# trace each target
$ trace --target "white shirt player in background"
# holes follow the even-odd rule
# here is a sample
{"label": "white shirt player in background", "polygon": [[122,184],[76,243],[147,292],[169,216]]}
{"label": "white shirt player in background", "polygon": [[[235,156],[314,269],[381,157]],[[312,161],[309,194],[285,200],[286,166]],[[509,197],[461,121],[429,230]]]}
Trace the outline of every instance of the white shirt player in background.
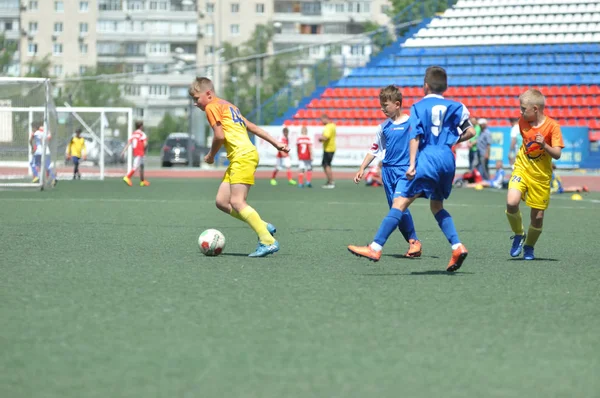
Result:
{"label": "white shirt player in background", "polygon": [[[276,178],[278,172],[284,168],[286,169],[287,177],[289,185],[297,185],[297,183],[292,177],[291,164],[291,160],[288,152],[278,151],[276,158],[276,165],[273,171],[271,180],[270,184],[274,186],[278,184]],[[289,130],[286,126],[283,129],[283,135],[277,140],[287,146],[289,145]]]}
{"label": "white shirt player in background", "polygon": [[[308,131],[306,126],[302,126],[300,135],[297,139],[297,148],[299,164],[299,168],[298,183],[300,188],[305,187],[312,188],[312,165],[313,143],[312,139],[308,135]],[[304,183],[304,178],[306,172],[306,183]]]}
{"label": "white shirt player in background", "polygon": [[39,172],[41,168],[43,153],[44,136],[46,139],[45,164],[46,172],[46,176],[50,178],[52,186],[56,186],[58,182],[55,174],[52,168],[51,161],[50,141],[51,137],[50,131],[45,135],[43,122],[34,122],[31,126],[33,131],[30,138],[31,151],[33,156],[30,164],[34,178],[32,182],[37,183],[39,180]]}
{"label": "white shirt player in background", "polygon": [[127,144],[120,155],[124,156],[130,145],[133,150],[133,167],[123,179],[123,180],[128,186],[132,186],[131,178],[137,169],[139,168],[140,172],[140,186],[148,186],[151,184],[144,177],[144,161],[147,144],[147,137],[143,130],[143,121],[137,121],[135,125],[136,129],[133,133]]}

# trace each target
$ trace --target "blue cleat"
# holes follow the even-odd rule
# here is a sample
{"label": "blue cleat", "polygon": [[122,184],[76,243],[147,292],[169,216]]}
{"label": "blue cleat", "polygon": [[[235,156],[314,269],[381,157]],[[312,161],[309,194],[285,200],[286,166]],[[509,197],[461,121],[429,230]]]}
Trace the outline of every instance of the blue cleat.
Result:
{"label": "blue cleat", "polygon": [[512,246],[510,252],[511,257],[517,257],[520,255],[525,239],[526,235],[524,234],[522,235],[515,235],[510,238],[513,240]]}
{"label": "blue cleat", "polygon": [[312,188],[312,184],[310,182],[306,182],[308,183],[305,183],[305,186],[308,188]]}
{"label": "blue cleat", "polygon": [[299,187],[297,188],[303,188],[304,186],[304,184],[300,183],[299,182],[297,186]]}
{"label": "blue cleat", "polygon": [[524,260],[533,260],[535,259],[534,252],[534,247],[532,246],[525,246],[523,247],[524,251]]}
{"label": "blue cleat", "polygon": [[273,244],[269,245],[267,245],[260,243],[254,252],[248,255],[248,257],[264,257],[270,254],[272,254],[278,251],[279,251],[279,244],[276,240]]}
{"label": "blue cleat", "polygon": [[276,232],[277,231],[276,227],[272,224],[271,223],[267,223],[266,227],[267,227],[268,232],[273,236]]}

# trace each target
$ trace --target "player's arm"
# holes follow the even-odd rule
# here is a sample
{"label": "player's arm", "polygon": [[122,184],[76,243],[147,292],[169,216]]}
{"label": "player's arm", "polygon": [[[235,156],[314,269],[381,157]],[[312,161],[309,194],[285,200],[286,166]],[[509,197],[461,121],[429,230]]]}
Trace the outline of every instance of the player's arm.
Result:
{"label": "player's arm", "polygon": [[[538,133],[535,138],[535,141],[540,145],[541,149],[545,150],[552,158],[556,160],[560,159],[562,152],[562,148],[564,144],[562,144],[562,138],[556,142],[556,146],[552,146],[547,144],[543,136]],[[553,145],[555,140],[553,133]]]}
{"label": "player's arm", "polygon": [[[461,134],[458,139],[457,143],[460,143],[469,140],[474,137],[475,137],[476,133],[476,132],[468,117],[467,117],[465,121],[459,127],[462,133]],[[488,152],[489,150],[489,145],[488,147]]]}
{"label": "player's arm", "polygon": [[288,146],[278,141],[267,132],[255,124],[251,122],[244,118],[247,130],[264,140],[268,142],[273,146],[280,151],[287,152],[291,151]]}
{"label": "player's arm", "polygon": [[123,157],[127,151],[131,144],[131,140],[129,140],[123,149],[121,153],[121,157]]}
{"label": "player's arm", "polygon": [[34,139],[34,135],[36,134],[31,134],[29,142],[31,148],[31,152],[33,153],[35,152]]}
{"label": "player's arm", "polygon": [[85,160],[86,160],[87,154],[87,150],[85,140],[83,140],[81,151],[82,159]]}
{"label": "player's arm", "polygon": [[325,127],[323,133],[318,139],[320,142],[324,142],[328,140],[331,136],[331,131],[329,128]]}
{"label": "player's arm", "polygon": [[214,162],[214,158],[221,148],[225,141],[225,137],[223,128],[220,121],[215,123],[215,124],[211,126],[213,130],[213,139],[210,151],[205,157],[205,161],[209,164],[211,164]]}
{"label": "player's arm", "polygon": [[360,167],[353,180],[357,185],[360,181],[361,181],[364,174],[366,168],[368,168],[371,163],[371,162],[377,157],[370,152],[366,154],[364,159]]}

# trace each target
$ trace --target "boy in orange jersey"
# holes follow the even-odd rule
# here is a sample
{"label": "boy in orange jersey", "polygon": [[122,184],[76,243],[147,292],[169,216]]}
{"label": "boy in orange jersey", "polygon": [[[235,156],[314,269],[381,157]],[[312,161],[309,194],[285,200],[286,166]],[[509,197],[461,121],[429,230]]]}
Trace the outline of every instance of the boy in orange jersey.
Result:
{"label": "boy in orange jersey", "polygon": [[[509,223],[514,234],[510,254],[513,258],[519,256],[523,248],[524,260],[534,260],[534,247],[542,231],[544,213],[548,206],[551,192],[552,168],[552,159],[560,159],[564,145],[560,127],[557,122],[544,114],[545,98],[538,89],[529,89],[519,96],[521,117],[518,123],[523,142],[517,154],[512,175],[510,179],[508,188],[506,213]],[[531,209],[529,230],[525,235],[521,214],[519,210],[519,204],[522,198]]]}
{"label": "boy in orange jersey", "polygon": [[206,113],[209,124],[213,130],[214,136],[210,152],[203,158],[208,165],[214,163],[214,158],[223,144],[230,162],[217,193],[216,200],[217,208],[233,217],[245,222],[258,234],[259,243],[255,251],[248,256],[253,257],[263,257],[279,251],[279,244],[272,235],[277,231],[274,226],[263,221],[257,212],[247,204],[246,199],[250,188],[254,183],[254,176],[259,160],[257,149],[249,139],[248,131],[272,144],[279,151],[289,152],[288,146],[279,142],[262,129],[244,118],[236,106],[216,96],[212,81],[205,77],[197,77],[190,86],[189,93],[194,100],[195,105]]}

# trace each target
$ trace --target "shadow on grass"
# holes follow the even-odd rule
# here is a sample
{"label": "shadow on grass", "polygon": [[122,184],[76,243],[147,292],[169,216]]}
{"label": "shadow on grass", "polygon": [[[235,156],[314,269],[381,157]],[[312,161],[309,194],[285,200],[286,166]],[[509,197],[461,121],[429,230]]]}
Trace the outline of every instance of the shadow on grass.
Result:
{"label": "shadow on grass", "polygon": [[241,256],[247,257],[248,255],[248,253],[234,253],[224,252],[226,253],[222,253],[221,256],[226,256],[243,257]]}
{"label": "shadow on grass", "polygon": [[451,276],[455,276],[468,275],[475,274],[472,272],[463,272],[459,271],[454,273],[441,270],[432,270],[428,271],[417,271],[408,273],[392,272],[384,273],[386,272],[378,273],[364,273],[358,275],[365,276],[372,276],[376,277],[391,276],[425,276],[434,275]]}
{"label": "shadow on grass", "polygon": [[545,258],[537,257],[533,260],[525,260],[524,258],[520,257],[518,258],[510,258],[506,260],[509,261],[544,261],[555,262],[560,261],[559,259],[551,258]]}
{"label": "shadow on grass", "polygon": [[437,256],[431,256],[411,257],[406,257],[405,255],[401,254],[383,254],[384,257],[391,257],[399,259],[416,260],[425,259],[423,258],[439,259],[439,257]]}

